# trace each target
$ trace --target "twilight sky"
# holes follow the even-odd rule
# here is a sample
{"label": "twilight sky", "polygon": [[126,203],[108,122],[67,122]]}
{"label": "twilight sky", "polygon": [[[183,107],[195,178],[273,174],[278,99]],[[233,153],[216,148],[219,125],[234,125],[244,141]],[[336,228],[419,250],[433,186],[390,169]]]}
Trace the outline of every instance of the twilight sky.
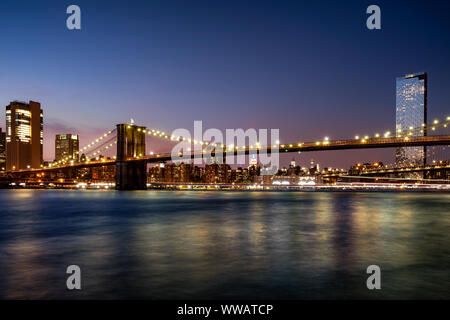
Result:
{"label": "twilight sky", "polygon": [[[44,110],[44,159],[54,159],[54,134],[59,133],[79,133],[83,146],[97,135],[133,117],[139,124],[169,132],[177,128],[192,129],[194,120],[203,120],[203,128],[280,128],[281,142],[312,141],[328,136],[332,139],[375,133],[395,128],[395,77],[426,70],[429,76],[429,120],[449,115],[450,87],[450,3],[446,1],[307,1],[222,1],[172,0],[150,1],[98,1],[76,0],[43,1],[1,0],[0,5],[0,105],[5,106],[12,100],[39,100]],[[312,157],[323,166],[346,167],[356,162],[377,160],[392,161],[393,150],[342,151],[290,155],[284,161],[294,157],[304,166]],[[382,30],[371,31],[366,28],[366,7],[372,4],[381,6]],[[66,28],[66,8],[71,4],[80,5],[82,30],[72,31]],[[149,149],[164,148],[155,139]],[[4,110],[0,114],[1,128],[5,127]]]}

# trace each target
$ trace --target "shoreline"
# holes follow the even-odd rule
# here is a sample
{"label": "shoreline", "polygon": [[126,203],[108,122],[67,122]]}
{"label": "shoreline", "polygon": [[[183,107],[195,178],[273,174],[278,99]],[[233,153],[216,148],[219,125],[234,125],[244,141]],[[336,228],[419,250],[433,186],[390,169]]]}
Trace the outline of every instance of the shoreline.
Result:
{"label": "shoreline", "polygon": [[[331,187],[321,187],[319,188],[296,188],[274,189],[264,189],[262,188],[258,189],[254,188],[250,189],[226,188],[149,188],[142,190],[130,190],[124,191],[141,191],[182,192],[247,192],[286,192],[290,193],[295,192],[305,192],[309,193],[320,192],[330,192],[335,193],[342,192],[349,193],[353,192],[376,193],[450,193],[450,188],[390,188],[374,187],[370,188],[356,187],[345,187],[341,188]],[[5,188],[0,188],[0,192],[3,190],[38,190],[42,191],[49,190],[89,191],[120,191],[113,188],[108,188],[94,187],[84,188],[62,187],[13,187],[7,187]]]}

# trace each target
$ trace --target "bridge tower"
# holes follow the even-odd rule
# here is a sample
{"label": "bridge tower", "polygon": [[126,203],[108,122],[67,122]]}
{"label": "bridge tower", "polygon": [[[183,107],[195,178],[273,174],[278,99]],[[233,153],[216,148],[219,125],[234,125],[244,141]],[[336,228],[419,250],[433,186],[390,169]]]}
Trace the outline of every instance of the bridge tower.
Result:
{"label": "bridge tower", "polygon": [[[117,124],[117,144],[116,167],[116,190],[145,190],[147,181],[146,161],[137,159],[141,157],[145,155],[145,133],[146,127],[127,124]],[[136,160],[131,160],[128,158],[137,158]]]}

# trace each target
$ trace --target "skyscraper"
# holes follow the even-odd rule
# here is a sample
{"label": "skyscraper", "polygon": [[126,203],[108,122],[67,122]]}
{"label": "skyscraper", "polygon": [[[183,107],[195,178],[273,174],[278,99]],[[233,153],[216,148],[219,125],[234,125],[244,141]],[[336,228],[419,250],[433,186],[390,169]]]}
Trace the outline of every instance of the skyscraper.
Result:
{"label": "skyscraper", "polygon": [[6,149],[7,153],[6,162],[6,170],[15,170],[31,168],[39,168],[43,160],[43,113],[39,102],[30,101],[28,104],[24,102],[16,101],[12,101],[6,108]]}
{"label": "skyscraper", "polygon": [[[426,136],[426,129],[425,125],[427,120],[427,73],[416,73],[396,78],[396,136],[402,136],[406,135],[411,136]],[[422,166],[426,164],[426,147],[401,147],[396,149],[396,167]]]}
{"label": "skyscraper", "polygon": [[79,142],[78,135],[72,134],[57,134],[55,141],[55,160],[58,161],[68,158],[70,160],[78,160]]}

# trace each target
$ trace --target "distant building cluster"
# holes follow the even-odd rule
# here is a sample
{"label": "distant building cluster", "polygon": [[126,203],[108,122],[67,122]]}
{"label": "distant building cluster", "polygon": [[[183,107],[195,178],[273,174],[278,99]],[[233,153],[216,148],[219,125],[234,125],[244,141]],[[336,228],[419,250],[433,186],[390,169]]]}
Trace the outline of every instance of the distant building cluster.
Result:
{"label": "distant building cluster", "polygon": [[265,170],[258,164],[252,163],[246,168],[239,167],[233,170],[229,164],[206,164],[203,168],[189,163],[173,164],[175,163],[167,164],[161,163],[156,166],[150,168],[148,172],[148,182],[153,183],[184,183],[189,184],[193,183],[216,184],[253,184],[276,185],[282,185],[315,184],[322,183],[322,176],[334,173],[346,173],[341,169],[324,168],[321,172],[318,165],[311,161],[311,168],[303,168],[297,165],[293,159],[288,168],[282,168],[274,175],[263,175],[261,171]]}
{"label": "distant building cluster", "polygon": [[167,164],[162,163],[154,167],[151,167],[148,172],[148,182],[191,183],[222,184],[231,184],[236,183],[249,184],[258,182],[258,178],[260,175],[260,166],[256,165],[251,165],[247,168],[241,168],[233,169],[227,164],[221,164],[215,163],[211,164],[207,164],[203,167],[196,166],[192,164],[180,163],[182,164],[175,164],[173,163]]}

